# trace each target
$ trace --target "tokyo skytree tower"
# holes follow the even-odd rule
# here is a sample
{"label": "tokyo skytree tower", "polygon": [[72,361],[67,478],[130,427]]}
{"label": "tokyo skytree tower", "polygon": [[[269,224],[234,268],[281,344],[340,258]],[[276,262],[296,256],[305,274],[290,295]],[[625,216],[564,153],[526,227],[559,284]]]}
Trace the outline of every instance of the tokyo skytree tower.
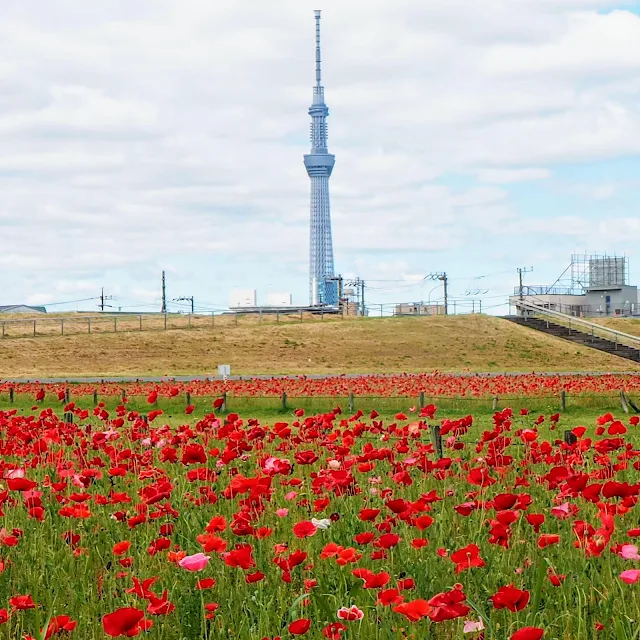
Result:
{"label": "tokyo skytree tower", "polygon": [[337,281],[333,280],[334,276],[334,265],[330,210],[329,180],[335,163],[335,156],[328,153],[326,118],[330,112],[324,101],[324,88],[321,83],[321,60],[320,27],[321,11],[315,10],[316,30],[316,83],[313,90],[313,102],[308,112],[311,117],[311,152],[304,156],[304,163],[311,182],[310,225],[309,291],[311,305],[338,305],[338,292]]}

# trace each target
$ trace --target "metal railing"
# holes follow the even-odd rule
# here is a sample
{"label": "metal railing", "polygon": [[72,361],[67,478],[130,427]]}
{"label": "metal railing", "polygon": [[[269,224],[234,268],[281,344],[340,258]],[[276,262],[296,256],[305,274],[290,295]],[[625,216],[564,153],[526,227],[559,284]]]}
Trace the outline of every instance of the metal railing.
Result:
{"label": "metal railing", "polygon": [[553,321],[554,323],[585,334],[606,339],[615,343],[635,348],[640,350],[640,336],[631,335],[608,327],[603,325],[587,321],[582,318],[571,316],[522,300],[515,301],[516,308],[522,312],[524,316],[534,316],[539,318]]}

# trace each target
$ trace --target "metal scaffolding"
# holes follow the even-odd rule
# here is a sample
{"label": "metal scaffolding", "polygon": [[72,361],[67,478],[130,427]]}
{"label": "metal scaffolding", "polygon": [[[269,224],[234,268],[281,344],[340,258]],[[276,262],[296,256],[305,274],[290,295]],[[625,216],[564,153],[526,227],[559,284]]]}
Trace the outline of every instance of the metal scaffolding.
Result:
{"label": "metal scaffolding", "polygon": [[578,294],[595,288],[623,286],[628,285],[629,266],[627,257],[600,255],[572,254],[571,271],[572,287]]}

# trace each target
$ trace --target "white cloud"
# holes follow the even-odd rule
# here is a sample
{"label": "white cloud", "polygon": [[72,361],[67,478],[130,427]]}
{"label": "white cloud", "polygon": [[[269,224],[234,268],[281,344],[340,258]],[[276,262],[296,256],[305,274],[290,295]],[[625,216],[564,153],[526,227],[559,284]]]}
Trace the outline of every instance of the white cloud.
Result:
{"label": "white cloud", "polygon": [[548,169],[536,168],[530,168],[526,169],[482,169],[477,172],[478,180],[483,183],[505,184],[512,183],[546,179],[551,177],[551,173]]}

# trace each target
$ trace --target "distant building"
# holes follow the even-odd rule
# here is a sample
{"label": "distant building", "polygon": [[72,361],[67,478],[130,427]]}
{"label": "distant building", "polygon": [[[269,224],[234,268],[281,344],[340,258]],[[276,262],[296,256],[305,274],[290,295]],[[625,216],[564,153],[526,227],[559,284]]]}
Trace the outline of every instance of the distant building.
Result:
{"label": "distant building", "polygon": [[395,306],[394,315],[428,316],[445,315],[445,309],[444,305],[438,304],[410,303],[403,303]]}
{"label": "distant building", "polygon": [[272,307],[291,307],[293,303],[292,302],[292,293],[267,293],[267,306]]}
{"label": "distant building", "polygon": [[510,299],[510,305],[514,306],[519,300],[554,311],[577,317],[607,317],[636,316],[640,315],[640,305],[638,299],[638,288],[628,284],[628,261],[627,257],[591,256],[573,255],[571,266],[571,281],[562,286],[559,278],[556,284],[548,286],[542,285],[516,287]]}
{"label": "distant building", "polygon": [[242,290],[236,289],[231,292],[231,295],[229,307],[232,309],[253,307],[257,307],[257,293],[255,289],[251,290]]}
{"label": "distant building", "polygon": [[0,306],[0,313],[6,313],[10,314],[15,313],[27,313],[31,314],[36,313],[46,313],[46,307],[42,306],[36,306],[24,305],[18,304],[20,305],[10,305]]}

